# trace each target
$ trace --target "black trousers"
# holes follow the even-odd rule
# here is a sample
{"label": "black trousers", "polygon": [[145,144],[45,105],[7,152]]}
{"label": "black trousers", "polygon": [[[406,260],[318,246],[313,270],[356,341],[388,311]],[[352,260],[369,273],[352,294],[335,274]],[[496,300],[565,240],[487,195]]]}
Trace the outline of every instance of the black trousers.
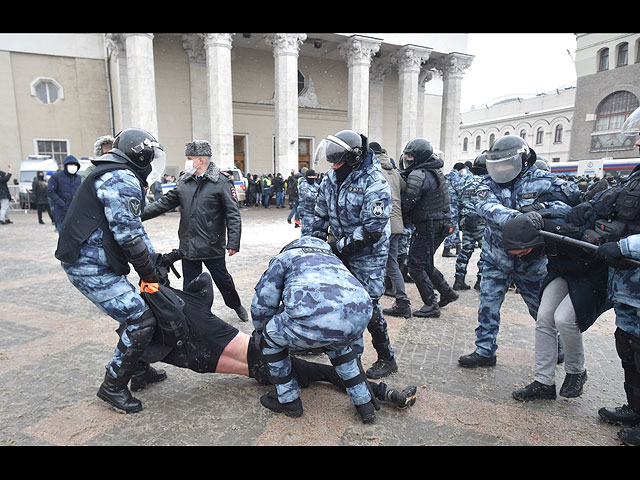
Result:
{"label": "black trousers", "polygon": [[614,335],[616,348],[619,357],[621,361],[624,372],[624,388],[627,398],[627,403],[635,412],[640,413],[640,338],[633,336],[617,327]]}
{"label": "black trousers", "polygon": [[226,267],[225,257],[203,260],[194,260],[182,259],[183,282],[183,289],[202,272],[202,264],[204,263],[223,298],[226,306],[232,309],[236,309],[242,304],[238,294],[232,277]]}
{"label": "black trousers", "polygon": [[37,204],[37,213],[39,222],[43,221],[42,220],[42,213],[46,211],[48,214],[52,222],[54,222],[49,204],[45,204]]}

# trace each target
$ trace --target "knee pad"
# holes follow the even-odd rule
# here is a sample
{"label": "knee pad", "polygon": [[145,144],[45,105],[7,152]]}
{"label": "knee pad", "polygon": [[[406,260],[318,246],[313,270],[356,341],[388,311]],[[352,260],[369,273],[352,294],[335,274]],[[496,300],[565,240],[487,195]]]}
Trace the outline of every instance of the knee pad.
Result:
{"label": "knee pad", "polygon": [[157,320],[152,310],[145,311],[141,317],[135,321],[128,324],[128,326],[137,326],[137,328],[128,329],[127,334],[131,341],[131,348],[140,349],[144,349],[150,342],[154,332]]}

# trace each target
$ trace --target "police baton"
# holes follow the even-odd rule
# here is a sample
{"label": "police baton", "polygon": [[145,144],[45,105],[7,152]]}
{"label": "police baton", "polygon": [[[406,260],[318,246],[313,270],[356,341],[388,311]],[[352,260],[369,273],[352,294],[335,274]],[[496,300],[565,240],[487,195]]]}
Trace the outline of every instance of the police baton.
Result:
{"label": "police baton", "polygon": [[[594,251],[598,249],[598,246],[591,243],[579,240],[563,235],[553,233],[542,230],[539,231],[543,236],[560,242],[566,244],[584,248]],[[632,265],[636,267],[640,267],[640,261],[626,257],[623,257],[623,261]]]}

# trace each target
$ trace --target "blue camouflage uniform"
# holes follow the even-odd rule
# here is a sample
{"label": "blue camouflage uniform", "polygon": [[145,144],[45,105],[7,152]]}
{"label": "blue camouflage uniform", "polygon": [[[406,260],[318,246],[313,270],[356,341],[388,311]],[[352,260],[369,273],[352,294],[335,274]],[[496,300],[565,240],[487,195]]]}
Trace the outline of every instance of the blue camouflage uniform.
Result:
{"label": "blue camouflage uniform", "polygon": [[[457,258],[455,266],[455,276],[465,278],[467,271],[468,262],[473,253],[476,242],[481,242],[484,234],[485,225],[485,221],[476,211],[476,205],[477,201],[476,192],[481,183],[483,175],[470,174],[465,177],[464,182],[459,193],[458,203],[459,219],[459,224],[462,234],[462,239],[461,250]],[[482,273],[482,259],[479,259],[477,264],[478,270],[478,278]]]}
{"label": "blue camouflage uniform", "polygon": [[580,192],[576,185],[560,180],[552,173],[532,166],[513,182],[511,187],[503,188],[492,180],[489,175],[484,176],[476,194],[478,198],[476,210],[486,221],[481,258],[483,265],[483,270],[480,288],[480,303],[478,311],[478,326],[476,330],[476,353],[485,357],[493,357],[497,349],[497,337],[500,324],[500,309],[506,293],[513,280],[531,315],[535,320],[539,304],[539,291],[546,274],[546,257],[542,256],[532,259],[516,256],[505,251],[502,246],[502,228],[507,221],[520,214],[521,209],[538,201],[560,201],[572,206],[578,204]]}
{"label": "blue camouflage uniform", "polygon": [[461,190],[467,176],[460,174],[459,171],[454,168],[446,176],[447,180],[450,206],[450,212],[453,224],[454,224],[454,231],[444,239],[444,248],[447,249],[454,248],[460,244],[460,231],[458,223],[459,217],[459,198]]}
{"label": "blue camouflage uniform", "polygon": [[[384,292],[385,286],[384,282],[391,230],[389,220],[392,209],[391,189],[381,170],[380,162],[371,150],[360,167],[350,172],[342,184],[338,185],[335,170],[329,170],[325,175],[318,191],[312,235],[327,240],[328,233],[336,239],[335,247],[343,262],[351,272],[363,285],[374,303],[373,317],[368,329],[372,335],[374,347],[380,357],[393,358],[393,350],[390,344],[387,329],[387,325],[378,301]],[[370,234],[380,235],[379,239],[372,244],[368,244]],[[360,355],[363,350],[362,339],[356,347]]]}
{"label": "blue camouflage uniform", "polygon": [[[315,237],[306,235],[288,244],[280,254],[274,257],[256,286],[251,308],[254,327],[261,332],[264,343],[262,352],[275,385],[280,403],[292,402],[300,397],[299,387],[295,378],[286,379],[291,373],[291,360],[286,350],[301,351],[323,347],[332,362],[341,357],[351,354],[352,359],[335,367],[339,377],[349,385],[353,383],[348,381],[361,375],[362,381],[347,388],[347,392],[355,406],[371,401],[371,396],[351,345],[362,338],[362,334],[372,315],[372,301],[362,285],[333,253],[327,242]],[[266,361],[269,357],[281,359]]]}
{"label": "blue camouflage uniform", "polygon": [[316,180],[312,185],[305,179],[303,177],[298,186],[298,202],[297,211],[300,217],[301,223],[301,236],[310,235],[313,229],[315,202],[320,185]]}
{"label": "blue camouflage uniform", "polygon": [[[102,242],[103,232],[98,227],[81,246],[79,259],[70,264],[62,262],[62,266],[72,284],[102,311],[123,325],[128,322],[132,322],[140,318],[149,308],[137,290],[128,280],[126,275],[116,275],[109,265]],[[131,170],[122,169],[107,172],[96,178],[95,185],[98,199],[104,206],[104,212],[115,241],[120,245],[142,236],[151,256],[155,252],[142,224],[139,211],[131,211],[132,198],[139,206],[143,201],[143,191],[139,180]],[[114,377],[122,363],[124,353],[120,344],[116,349],[112,360],[107,367]],[[130,347],[132,343],[127,333],[137,328],[139,324],[126,326],[121,336],[121,341],[125,347]]]}

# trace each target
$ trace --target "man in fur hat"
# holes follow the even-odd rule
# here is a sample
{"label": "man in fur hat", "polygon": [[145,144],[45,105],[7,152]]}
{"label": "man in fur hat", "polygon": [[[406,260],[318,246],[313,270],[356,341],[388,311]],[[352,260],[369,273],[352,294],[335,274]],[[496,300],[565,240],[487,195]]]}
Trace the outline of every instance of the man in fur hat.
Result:
{"label": "man in fur hat", "polygon": [[230,256],[236,254],[240,250],[241,220],[233,179],[211,161],[212,152],[209,142],[205,140],[196,140],[186,143],[184,174],[179,180],[177,185],[159,200],[147,205],[142,216],[143,222],[180,206],[179,247],[184,253],[182,260],[183,279],[185,287],[202,272],[203,262],[209,271],[227,306],[236,312],[241,321],[248,321],[248,313],[242,305],[231,275],[227,270],[225,259],[225,248]]}

